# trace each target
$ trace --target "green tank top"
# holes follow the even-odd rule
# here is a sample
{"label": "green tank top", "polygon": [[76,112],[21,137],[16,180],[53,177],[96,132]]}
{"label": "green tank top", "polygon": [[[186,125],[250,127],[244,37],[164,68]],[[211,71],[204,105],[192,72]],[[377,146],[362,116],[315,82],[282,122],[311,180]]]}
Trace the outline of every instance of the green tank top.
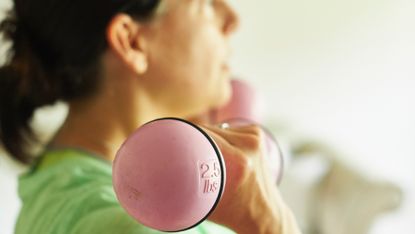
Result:
{"label": "green tank top", "polygon": [[[146,227],[129,216],[119,204],[112,187],[112,168],[111,163],[87,152],[74,149],[59,149],[48,151],[40,157],[37,163],[26,173],[20,176],[18,192],[22,202],[22,207],[19,214],[15,229],[15,234],[153,234],[162,232]],[[229,234],[235,232],[209,221],[205,221],[196,227],[179,233],[194,234],[212,233],[219,234]]]}

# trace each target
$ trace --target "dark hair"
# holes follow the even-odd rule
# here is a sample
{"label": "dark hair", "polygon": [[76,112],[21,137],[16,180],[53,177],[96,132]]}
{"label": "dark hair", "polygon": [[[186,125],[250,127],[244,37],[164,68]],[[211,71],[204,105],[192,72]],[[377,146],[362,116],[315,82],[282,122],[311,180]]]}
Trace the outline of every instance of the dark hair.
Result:
{"label": "dark hair", "polygon": [[36,108],[46,105],[52,104],[58,100],[68,101],[79,98],[83,98],[94,93],[99,85],[99,59],[108,46],[105,34],[107,26],[113,16],[119,12],[124,12],[129,14],[137,20],[150,20],[161,0],[14,0],[14,7],[0,24],[0,31],[3,35],[3,39],[9,40],[13,43],[6,56],[6,64],[0,68],[0,141],[4,147],[14,158],[23,163],[31,163],[33,159],[28,149],[32,142],[38,141],[29,123]]}

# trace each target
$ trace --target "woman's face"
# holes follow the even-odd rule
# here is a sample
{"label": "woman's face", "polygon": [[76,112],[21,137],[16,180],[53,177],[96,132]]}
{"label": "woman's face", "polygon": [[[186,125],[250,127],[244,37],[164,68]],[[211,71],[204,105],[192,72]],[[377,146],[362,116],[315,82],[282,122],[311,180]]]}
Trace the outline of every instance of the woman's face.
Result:
{"label": "woman's face", "polygon": [[230,72],[227,64],[230,54],[230,49],[228,43],[229,36],[234,32],[238,24],[237,16],[227,3],[227,0],[162,0],[160,14],[149,26],[148,34],[150,38],[148,46],[148,69],[142,78],[152,98],[172,115],[186,117],[201,113],[226,102],[230,95],[230,86],[229,82]]}

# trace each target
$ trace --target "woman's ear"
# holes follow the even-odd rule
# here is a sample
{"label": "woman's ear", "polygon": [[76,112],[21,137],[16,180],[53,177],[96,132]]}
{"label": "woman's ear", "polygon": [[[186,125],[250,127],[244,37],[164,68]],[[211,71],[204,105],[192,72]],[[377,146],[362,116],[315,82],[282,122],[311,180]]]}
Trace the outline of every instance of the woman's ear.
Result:
{"label": "woman's ear", "polygon": [[137,74],[142,74],[146,72],[148,67],[147,52],[145,49],[145,44],[144,35],[142,35],[142,25],[134,20],[129,15],[120,13],[113,17],[111,21],[107,27],[107,39],[109,47],[121,60]]}

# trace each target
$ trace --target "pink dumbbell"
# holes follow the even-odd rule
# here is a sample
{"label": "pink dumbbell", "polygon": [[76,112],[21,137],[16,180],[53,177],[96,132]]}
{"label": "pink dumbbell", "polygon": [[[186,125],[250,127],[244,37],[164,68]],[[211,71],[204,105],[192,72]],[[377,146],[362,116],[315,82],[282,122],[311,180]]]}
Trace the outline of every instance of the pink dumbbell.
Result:
{"label": "pink dumbbell", "polygon": [[209,113],[210,117],[210,121],[213,123],[218,123],[223,122],[230,119],[245,119],[250,121],[254,123],[258,123],[262,122],[262,114],[261,112],[259,96],[253,87],[246,82],[238,79],[232,79],[231,82],[232,93],[231,97],[229,101],[226,105],[214,110]]}
{"label": "pink dumbbell", "polygon": [[210,136],[197,126],[184,120],[172,118],[164,118],[147,123],[134,132],[123,144],[119,150],[113,163],[113,185],[119,202],[129,214],[141,223],[152,228],[164,231],[182,231],[195,226],[204,221],[217,205],[223,193],[226,176],[226,171],[220,150]]}
{"label": "pink dumbbell", "polygon": [[279,146],[276,140],[270,132],[260,124],[262,121],[262,117],[260,107],[259,95],[255,91],[255,89],[245,81],[237,79],[233,79],[231,82],[232,90],[232,95],[230,101],[224,106],[215,110],[212,110],[209,114],[209,119],[211,123],[218,123],[222,126],[236,127],[250,125],[254,124],[260,127],[264,133],[263,145],[267,156],[269,168],[272,175],[275,180],[279,184],[282,178],[283,170],[283,156]]}

